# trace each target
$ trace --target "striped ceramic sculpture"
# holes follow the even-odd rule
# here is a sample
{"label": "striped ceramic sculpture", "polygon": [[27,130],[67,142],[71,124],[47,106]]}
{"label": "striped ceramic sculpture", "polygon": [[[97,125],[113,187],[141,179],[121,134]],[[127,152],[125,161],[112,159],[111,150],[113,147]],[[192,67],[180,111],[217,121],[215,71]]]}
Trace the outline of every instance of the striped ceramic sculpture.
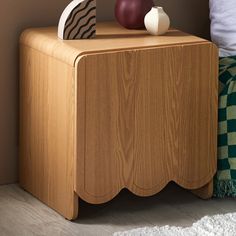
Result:
{"label": "striped ceramic sculpture", "polygon": [[65,40],[82,39],[87,39],[92,38],[95,36],[96,32],[96,0],[73,0],[65,9],[61,16],[59,23],[58,30],[58,37]]}

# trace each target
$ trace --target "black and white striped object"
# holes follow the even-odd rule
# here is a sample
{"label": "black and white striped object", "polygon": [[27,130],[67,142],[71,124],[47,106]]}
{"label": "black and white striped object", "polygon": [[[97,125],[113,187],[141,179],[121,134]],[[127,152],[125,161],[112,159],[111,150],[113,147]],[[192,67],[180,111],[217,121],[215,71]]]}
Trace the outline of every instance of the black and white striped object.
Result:
{"label": "black and white striped object", "polygon": [[62,14],[59,22],[58,31],[58,37],[64,40],[82,39],[86,39],[93,38],[96,34],[96,0],[73,0],[65,9]]}

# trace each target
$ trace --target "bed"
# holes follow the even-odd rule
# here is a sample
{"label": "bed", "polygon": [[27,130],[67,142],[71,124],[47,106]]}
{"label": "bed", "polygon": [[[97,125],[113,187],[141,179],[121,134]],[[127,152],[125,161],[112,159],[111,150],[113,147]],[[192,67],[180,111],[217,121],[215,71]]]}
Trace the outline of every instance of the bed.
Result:
{"label": "bed", "polygon": [[227,196],[234,197],[236,196],[236,0],[210,0],[211,37],[213,42],[218,46],[219,50],[219,101],[218,124],[218,168],[214,183],[214,197],[223,197]]}

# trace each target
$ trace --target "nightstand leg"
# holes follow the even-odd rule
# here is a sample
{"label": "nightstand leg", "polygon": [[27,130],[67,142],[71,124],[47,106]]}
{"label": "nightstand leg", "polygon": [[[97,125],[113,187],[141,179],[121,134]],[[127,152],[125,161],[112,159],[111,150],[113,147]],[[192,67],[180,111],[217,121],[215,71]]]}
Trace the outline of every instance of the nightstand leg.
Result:
{"label": "nightstand leg", "polygon": [[31,48],[25,45],[21,45],[21,51],[20,55],[21,59],[20,92],[20,103],[19,162],[19,173],[20,185],[34,196],[69,220],[76,219],[78,214],[78,195],[74,192],[75,186],[75,182],[76,144],[76,101],[75,90],[74,67],[70,65]]}
{"label": "nightstand leg", "polygon": [[202,187],[198,189],[192,190],[191,191],[192,193],[202,199],[210,199],[212,197],[213,193],[213,178],[209,183]]}
{"label": "nightstand leg", "polygon": [[74,193],[74,199],[71,203],[70,206],[69,206],[66,204],[65,203],[65,207],[69,207],[69,208],[71,210],[67,212],[67,215],[65,215],[65,219],[72,221],[77,219],[78,215],[79,205],[79,198],[75,192]]}

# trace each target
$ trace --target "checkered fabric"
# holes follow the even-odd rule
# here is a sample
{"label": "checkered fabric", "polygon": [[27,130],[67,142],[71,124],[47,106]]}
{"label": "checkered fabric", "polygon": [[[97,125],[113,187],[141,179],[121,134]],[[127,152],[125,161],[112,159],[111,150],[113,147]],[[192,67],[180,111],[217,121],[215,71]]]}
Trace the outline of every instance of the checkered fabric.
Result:
{"label": "checkered fabric", "polygon": [[220,87],[219,104],[218,127],[218,169],[217,174],[215,178],[214,185],[214,196],[218,197],[231,196],[236,197],[236,56],[232,57],[220,58],[219,65],[219,79]]}

